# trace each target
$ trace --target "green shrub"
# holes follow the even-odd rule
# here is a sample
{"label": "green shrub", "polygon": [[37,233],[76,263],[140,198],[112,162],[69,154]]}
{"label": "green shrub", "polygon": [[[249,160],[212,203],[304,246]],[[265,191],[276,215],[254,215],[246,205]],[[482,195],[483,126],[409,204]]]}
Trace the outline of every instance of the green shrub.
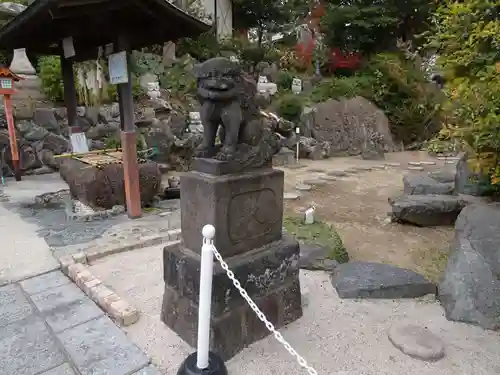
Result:
{"label": "green shrub", "polygon": [[466,2],[445,1],[439,6],[435,15],[434,24],[439,25],[436,30],[428,35],[429,48],[439,48],[440,55],[438,63],[448,79],[447,100],[444,110],[446,115],[443,130],[460,142],[470,154],[469,162],[474,171],[489,177],[492,192],[497,194],[500,183],[500,11],[497,1],[483,0],[470,0]]}
{"label": "green shrub", "polygon": [[40,82],[42,91],[50,101],[56,102],[60,102],[64,101],[63,94],[64,93],[61,66],[60,57],[56,56],[41,56],[38,61]]}
{"label": "green shrub", "polygon": [[290,91],[293,80],[295,76],[294,74],[288,71],[280,71],[278,74],[276,83],[278,87],[279,91]]}
{"label": "green shrub", "polygon": [[359,74],[361,75],[355,75],[351,77],[331,77],[322,81],[319,85],[314,88],[311,94],[311,100],[315,102],[320,102],[325,101],[331,98],[336,99],[343,98],[350,98],[358,96],[370,97],[375,80],[372,76]]}
{"label": "green shrub", "polygon": [[281,98],[278,107],[278,115],[287,120],[295,122],[299,120],[303,110],[304,104],[302,99],[300,96],[293,94],[288,94]]}

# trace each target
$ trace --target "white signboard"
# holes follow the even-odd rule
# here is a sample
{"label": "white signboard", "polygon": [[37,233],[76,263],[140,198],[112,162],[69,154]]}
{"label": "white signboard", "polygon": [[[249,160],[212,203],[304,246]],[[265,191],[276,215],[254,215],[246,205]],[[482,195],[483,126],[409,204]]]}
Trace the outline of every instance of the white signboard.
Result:
{"label": "white signboard", "polygon": [[65,58],[67,58],[74,57],[76,53],[75,54],[75,50],[73,42],[73,38],[70,36],[66,38],[65,38],[62,40],[63,52]]}
{"label": "white signboard", "polygon": [[120,84],[128,82],[127,59],[125,50],[120,52],[111,54],[108,58],[109,68],[110,84]]}
{"label": "white signboard", "polygon": [[74,153],[85,153],[89,152],[89,150],[87,140],[85,133],[81,132],[82,133],[72,133],[70,136],[72,151]]}

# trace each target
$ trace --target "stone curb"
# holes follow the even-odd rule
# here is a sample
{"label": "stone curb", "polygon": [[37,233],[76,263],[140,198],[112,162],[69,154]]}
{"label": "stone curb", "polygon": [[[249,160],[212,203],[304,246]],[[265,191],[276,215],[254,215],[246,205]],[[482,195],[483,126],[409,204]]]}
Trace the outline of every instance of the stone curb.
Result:
{"label": "stone curb", "polygon": [[168,230],[165,235],[147,237],[138,242],[122,246],[113,247],[100,252],[96,251],[86,252],[86,259],[89,264],[97,260],[107,256],[119,253],[143,248],[152,246],[159,245],[165,242],[169,242],[179,240],[181,237],[181,229]]}
{"label": "stone curb", "polygon": [[107,315],[121,326],[129,326],[137,322],[139,318],[139,312],[136,308],[116,294],[116,293],[102,283],[102,281],[93,275],[85,264],[87,258],[82,258],[82,254],[78,253],[73,256],[65,256],[60,259],[61,269],[88,297],[104,310]]}

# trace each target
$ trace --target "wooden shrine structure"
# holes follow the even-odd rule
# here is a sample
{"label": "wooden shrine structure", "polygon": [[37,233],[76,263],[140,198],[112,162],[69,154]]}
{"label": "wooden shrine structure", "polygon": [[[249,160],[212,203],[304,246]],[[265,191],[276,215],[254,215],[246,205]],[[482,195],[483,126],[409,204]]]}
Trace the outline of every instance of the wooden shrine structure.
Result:
{"label": "wooden shrine structure", "polygon": [[[21,13],[0,29],[0,50],[11,50],[24,47],[31,54],[61,56],[61,64],[64,87],[64,95],[70,129],[75,126],[77,114],[77,101],[73,68],[73,61],[95,60],[99,55],[99,51],[108,50],[113,53],[124,51],[128,62],[132,50],[179,39],[183,37],[195,37],[209,30],[211,26],[191,16],[166,0],[35,0]],[[135,125],[130,70],[127,69],[125,82],[118,84],[118,91],[121,116],[121,133],[126,204],[129,217],[136,218],[141,216]]]}

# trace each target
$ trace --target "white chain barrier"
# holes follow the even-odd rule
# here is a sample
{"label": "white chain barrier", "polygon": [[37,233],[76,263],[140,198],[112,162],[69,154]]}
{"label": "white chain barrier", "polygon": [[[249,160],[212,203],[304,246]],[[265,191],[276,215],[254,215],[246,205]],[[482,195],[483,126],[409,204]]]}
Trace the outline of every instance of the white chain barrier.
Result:
{"label": "white chain barrier", "polygon": [[231,280],[234,286],[245,300],[258,317],[265,325],[268,330],[272,333],[277,341],[282,344],[285,349],[295,358],[300,366],[307,370],[310,375],[318,375],[317,371],[307,363],[307,361],[300,355],[297,352],[284,338],[281,333],[277,331],[272,323],[267,318],[243,288],[240,283],[235,277],[234,273],[229,269],[228,264],[224,261],[222,257],[215,247],[211,238],[205,237],[203,241],[204,246],[210,245],[213,253],[230,280]]}

